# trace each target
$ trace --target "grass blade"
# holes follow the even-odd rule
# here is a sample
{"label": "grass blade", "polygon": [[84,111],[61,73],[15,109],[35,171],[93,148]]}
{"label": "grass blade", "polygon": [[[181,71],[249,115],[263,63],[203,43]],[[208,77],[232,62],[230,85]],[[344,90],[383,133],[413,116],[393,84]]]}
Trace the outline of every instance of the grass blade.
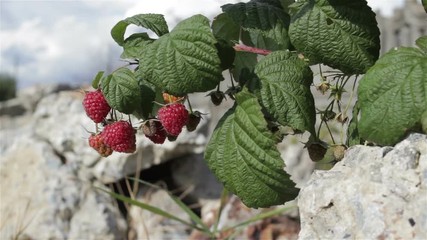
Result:
{"label": "grass blade", "polygon": [[227,231],[231,229],[235,229],[255,222],[267,218],[275,216],[295,208],[297,207],[296,202],[293,202],[288,205],[288,206],[272,210],[258,214],[255,216],[247,220],[234,225],[230,227],[227,227],[223,229],[220,230],[223,231]]}
{"label": "grass blade", "polygon": [[168,191],[158,186],[140,179],[133,178],[129,177],[129,179],[140,182],[141,183],[148,186],[156,189],[165,191],[178,206],[189,215],[190,219],[200,227],[204,233],[211,235],[211,231],[210,231],[208,226],[207,226],[203,223],[201,218],[194,213],[190,208],[177,197],[172,194]]}
{"label": "grass blade", "polygon": [[113,197],[126,203],[137,206],[143,209],[166,218],[177,221],[190,227],[196,229],[200,231],[204,231],[205,230],[195,225],[177,217],[173,215],[158,208],[142,202],[137,201],[122,195],[106,190],[102,188],[96,187],[99,189],[107,193]]}

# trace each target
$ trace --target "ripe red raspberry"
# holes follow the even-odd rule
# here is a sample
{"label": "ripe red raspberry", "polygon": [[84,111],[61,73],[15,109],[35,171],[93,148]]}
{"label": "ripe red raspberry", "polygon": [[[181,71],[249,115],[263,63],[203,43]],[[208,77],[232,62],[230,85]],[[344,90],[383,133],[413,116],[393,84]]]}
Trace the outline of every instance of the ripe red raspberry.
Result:
{"label": "ripe red raspberry", "polygon": [[101,91],[99,89],[91,92],[87,92],[83,100],[83,106],[88,117],[92,119],[95,123],[99,123],[103,121],[103,120],[107,115],[111,109]]}
{"label": "ripe red raspberry", "polygon": [[113,150],[107,145],[105,144],[101,135],[102,134],[92,134],[89,138],[89,145],[98,152],[101,156],[106,157],[112,154]]}
{"label": "ripe red raspberry", "polygon": [[114,151],[128,153],[133,153],[136,149],[136,142],[135,131],[129,122],[125,121],[120,121],[113,123],[106,126],[105,127],[101,134],[104,141],[107,145],[111,147]]}
{"label": "ripe red raspberry", "polygon": [[182,129],[186,124],[188,120],[189,116],[188,117],[188,112],[184,105],[180,103],[174,103],[165,106],[159,109],[158,114],[158,118],[163,126],[167,133],[168,134],[172,136],[177,136],[181,133]]}
{"label": "ripe red raspberry", "polygon": [[153,128],[149,133],[147,132],[144,133],[146,137],[150,139],[153,143],[158,144],[163,144],[165,141],[167,133],[166,132],[163,127],[159,121],[153,120],[154,121],[150,121],[149,124],[150,126],[154,126],[154,130]]}

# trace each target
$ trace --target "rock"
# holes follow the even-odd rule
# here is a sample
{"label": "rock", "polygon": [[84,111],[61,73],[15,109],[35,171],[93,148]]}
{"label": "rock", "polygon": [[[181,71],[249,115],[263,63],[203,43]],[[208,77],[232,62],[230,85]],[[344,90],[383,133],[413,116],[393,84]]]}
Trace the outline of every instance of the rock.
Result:
{"label": "rock", "polygon": [[[184,224],[145,210],[136,206],[131,206],[129,210],[129,215],[130,233],[129,240],[138,239],[188,239],[190,228]],[[187,222],[191,222],[191,221],[187,213],[183,210],[171,199],[166,191],[154,189],[146,187],[142,187],[136,199],[146,204],[157,207],[166,212]]]}
{"label": "rock", "polygon": [[314,169],[315,164],[310,158],[307,150],[301,142],[307,142],[309,136],[305,135],[300,136],[286,136],[282,142],[278,144],[278,149],[281,154],[282,159],[285,161],[285,171],[291,175],[291,180],[295,182],[297,187],[299,188],[305,184],[309,179]]}
{"label": "rock", "polygon": [[[153,144],[150,140],[140,133],[137,134],[137,151],[132,154],[114,153],[103,161],[97,163],[93,170],[95,176],[104,183],[109,183],[118,181],[126,176],[151,167],[182,156],[202,153],[207,140],[206,136],[199,129],[195,132],[189,132],[184,129],[175,142],[171,142],[167,140],[164,144],[160,145]],[[201,122],[201,124],[206,124],[206,122]],[[201,125],[200,129],[204,129]]]}
{"label": "rock", "polygon": [[[95,151],[88,146],[87,140],[90,136],[90,132],[95,132],[95,125],[85,114],[82,104],[83,94],[76,92],[69,92],[65,91],[50,95],[42,99],[39,103],[34,114],[33,126],[32,130],[41,138],[50,143],[56,151],[61,153],[71,163],[91,169],[92,174],[104,183],[111,183],[119,180],[126,176],[177,157],[192,154],[197,154],[203,152],[207,139],[206,135],[207,131],[208,117],[201,121],[196,131],[190,133],[184,129],[176,141],[172,142],[168,141],[161,145],[154,144],[148,139],[140,133],[137,134],[137,151],[133,154],[114,153],[106,159],[102,159]],[[132,121],[136,127],[138,121],[135,117]]]}
{"label": "rock", "polygon": [[25,105],[25,103],[23,103],[22,99],[16,98],[4,102],[0,102],[0,116],[2,117],[6,116],[13,117],[24,115],[29,110]]}
{"label": "rock", "polygon": [[[125,221],[109,196],[94,189],[93,184],[101,185],[100,183],[81,180],[76,174],[77,169],[65,162],[63,156],[59,155],[50,145],[34,136],[28,136],[13,144],[2,157],[0,163],[0,171],[1,193],[0,210],[4,219],[0,234],[1,239],[21,238],[38,239],[86,239],[120,239],[124,238],[127,226]],[[86,232],[80,228],[86,228]],[[86,224],[80,227],[82,223]]]}
{"label": "rock", "polygon": [[[116,206],[113,205],[111,197],[101,193],[92,186],[85,185],[80,191],[86,196],[81,202],[79,208],[74,212],[70,222],[70,226],[69,239],[125,239],[127,232],[127,222],[120,214]],[[97,220],[101,218],[101,222]]]}
{"label": "rock", "polygon": [[422,239],[426,238],[427,220],[427,135],[413,134],[393,147],[382,147],[354,146],[347,151],[343,160],[336,164],[330,171],[315,171],[313,175],[305,187],[303,187],[298,198],[298,204],[300,209],[301,225],[300,239]]}
{"label": "rock", "polygon": [[[218,223],[218,234],[217,238],[222,239],[229,239],[227,238],[237,239],[296,239],[300,228],[299,222],[295,215],[297,209],[295,202],[288,202],[283,206],[279,206],[268,209],[254,209],[246,207],[236,195],[231,195],[226,202],[221,213]],[[202,218],[203,222],[212,228],[212,227],[216,220],[219,208],[219,204],[209,204],[202,207]],[[247,223],[245,222],[269,211],[277,210],[280,208],[286,208],[289,210],[274,214],[268,218],[260,219]],[[208,236],[194,229],[189,239],[210,239]]]}
{"label": "rock", "polygon": [[190,190],[189,195],[191,198],[199,200],[203,204],[202,202],[212,200],[216,200],[220,198],[223,187],[221,183],[220,183],[209,169],[203,157],[203,154],[195,154],[176,159],[171,163],[172,175],[173,180],[175,185],[180,189]]}

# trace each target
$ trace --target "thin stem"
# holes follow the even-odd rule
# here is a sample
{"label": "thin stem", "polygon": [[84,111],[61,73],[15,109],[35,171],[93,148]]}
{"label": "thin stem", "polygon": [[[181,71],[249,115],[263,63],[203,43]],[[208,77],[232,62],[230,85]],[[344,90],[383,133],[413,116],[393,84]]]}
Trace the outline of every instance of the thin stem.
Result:
{"label": "thin stem", "polygon": [[[324,111],[325,112],[326,112],[330,109],[333,109],[335,100],[334,100],[330,102]],[[317,139],[320,139],[320,132],[322,125],[324,121],[322,118],[322,115],[321,118],[321,123],[320,123],[318,128]]]}
{"label": "thin stem", "polygon": [[335,140],[329,126],[326,121],[325,124],[329,133],[331,137],[331,139],[334,145],[335,144],[336,144]]}
{"label": "thin stem", "polygon": [[193,113],[192,107],[188,96],[187,98],[187,102],[189,106],[190,112],[191,113]]}
{"label": "thin stem", "polygon": [[129,193],[131,198],[135,200],[136,198],[134,197],[136,197],[133,193],[132,188],[131,188],[129,180],[126,178],[125,177],[125,181],[127,189],[127,190]]}
{"label": "thin stem", "polygon": [[[135,178],[138,179],[140,178],[141,161],[140,161],[142,157],[142,151],[138,152],[137,165],[135,171]],[[133,184],[133,193],[136,197],[139,191],[139,181],[134,181]]]}
{"label": "thin stem", "polygon": [[229,227],[227,227],[221,230],[222,232],[226,232],[232,229],[236,229],[242,226],[245,226],[249,224],[266,218],[275,216],[283,213],[296,208],[298,207],[295,201],[290,203],[289,204],[289,205],[284,207],[275,209],[267,212],[261,213],[245,221],[241,222]]}
{"label": "thin stem", "polygon": [[228,198],[228,193],[227,189],[223,188],[221,195],[220,201],[220,205],[218,211],[215,223],[214,222],[213,233],[217,233],[218,229],[218,226],[220,219],[221,214],[224,207]]}
{"label": "thin stem", "polygon": [[[125,196],[124,192],[120,184],[118,183],[114,183],[116,186],[120,195]],[[129,204],[124,202],[123,202],[125,206],[127,212],[129,212]]]}
{"label": "thin stem", "polygon": [[229,69],[229,73],[231,82],[233,89],[235,87],[234,84],[234,79],[230,70]]}
{"label": "thin stem", "polygon": [[324,121],[322,119],[321,122],[319,125],[317,135],[317,139],[320,139],[320,131]]}
{"label": "thin stem", "polygon": [[321,66],[321,64],[318,64],[319,68],[319,73],[322,80],[322,81],[326,78],[324,78]]}
{"label": "thin stem", "polygon": [[234,50],[238,52],[248,52],[257,54],[262,55],[267,55],[271,53],[271,51],[269,50],[257,48],[249,46],[242,44],[237,44],[233,46]]}

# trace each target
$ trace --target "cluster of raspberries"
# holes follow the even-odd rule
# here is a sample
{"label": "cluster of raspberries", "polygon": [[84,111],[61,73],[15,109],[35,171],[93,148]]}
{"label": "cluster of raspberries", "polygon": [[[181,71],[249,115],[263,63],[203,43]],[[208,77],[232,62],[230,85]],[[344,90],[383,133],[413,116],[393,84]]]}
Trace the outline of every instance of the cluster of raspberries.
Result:
{"label": "cluster of raspberries", "polygon": [[[83,102],[83,106],[88,117],[92,119],[95,123],[103,123],[104,127],[101,132],[92,133],[89,139],[89,145],[97,151],[102,156],[106,157],[112,154],[113,151],[127,153],[133,153],[136,149],[136,129],[127,121],[121,120],[110,122],[105,120],[111,109],[102,92],[100,89],[86,93]],[[171,141],[175,140],[182,130],[185,125],[188,131],[194,131],[200,121],[201,117],[199,112],[189,113],[184,104],[180,103],[181,99],[175,97],[164,93],[164,99],[167,104],[159,109],[156,118],[149,119],[142,123],[141,128],[145,136],[155,143],[160,144],[164,143],[167,137]]]}

